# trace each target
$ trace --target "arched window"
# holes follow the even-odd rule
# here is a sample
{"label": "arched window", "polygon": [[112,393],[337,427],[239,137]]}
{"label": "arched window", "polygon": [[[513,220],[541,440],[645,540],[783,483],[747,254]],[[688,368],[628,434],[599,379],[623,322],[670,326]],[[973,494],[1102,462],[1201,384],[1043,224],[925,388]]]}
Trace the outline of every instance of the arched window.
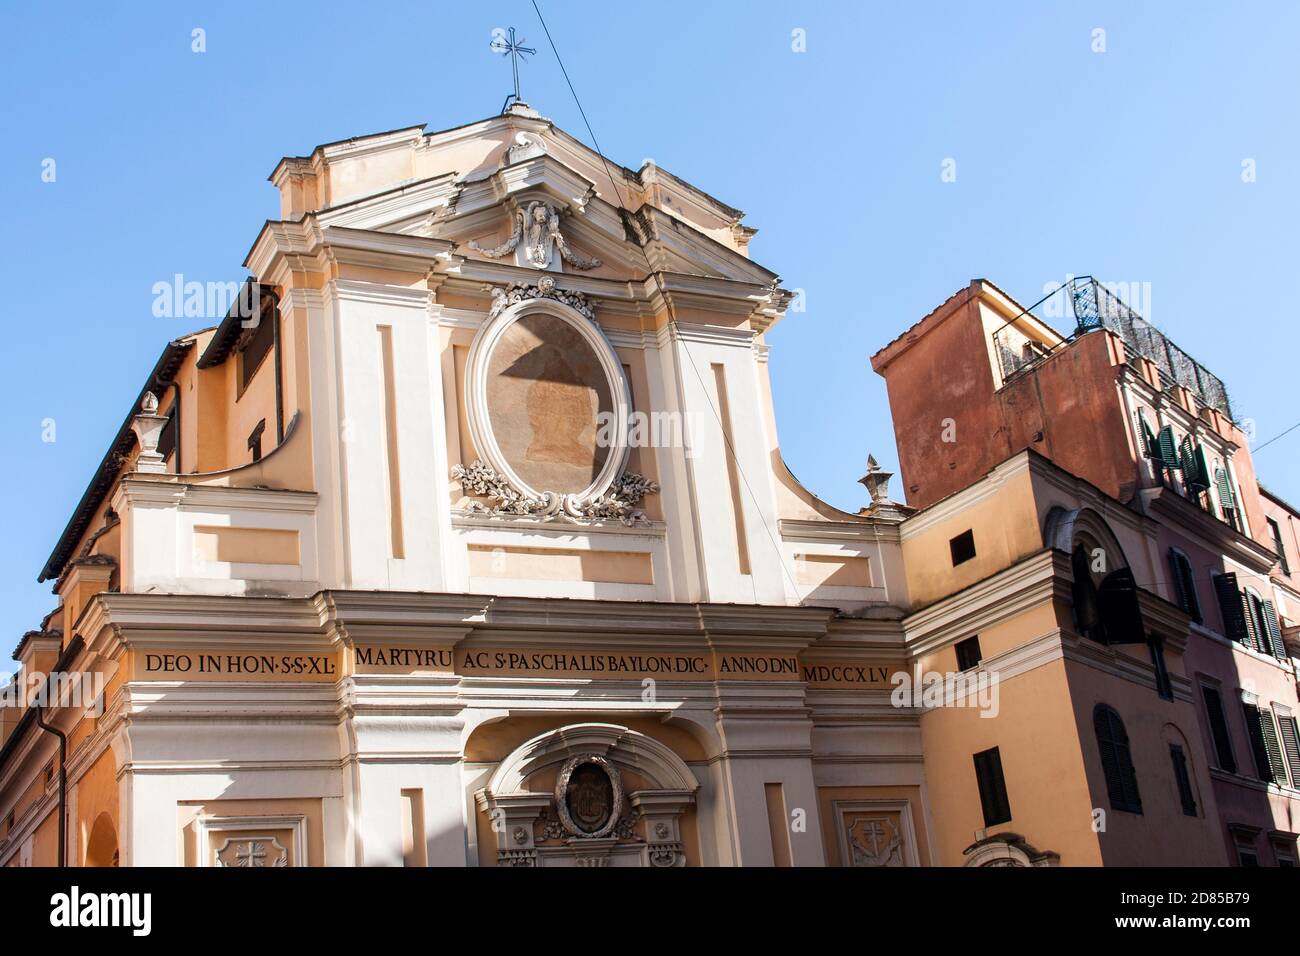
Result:
{"label": "arched window", "polygon": [[1094,725],[1110,802],[1113,809],[1141,814],[1142,810],[1140,796],[1130,750],[1129,740],[1121,718],[1115,710],[1104,704],[1098,704],[1094,711]]}

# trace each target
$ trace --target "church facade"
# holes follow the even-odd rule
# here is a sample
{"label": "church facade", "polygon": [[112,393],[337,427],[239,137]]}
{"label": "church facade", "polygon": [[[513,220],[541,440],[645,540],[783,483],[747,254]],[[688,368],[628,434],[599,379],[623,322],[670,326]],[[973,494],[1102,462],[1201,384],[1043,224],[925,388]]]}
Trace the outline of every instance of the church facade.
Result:
{"label": "church facade", "polygon": [[768,373],[767,334],[792,304],[777,275],[750,259],[743,213],[652,164],[627,170],[595,152],[519,101],[497,116],[436,133],[417,126],[328,144],[274,167],[282,213],[258,232],[223,320],[166,345],[42,570],[58,601],[14,651],[21,670],[0,705],[0,864],[92,866],[978,866],[1294,864],[1300,787],[1297,591],[1286,558],[1300,549],[1300,514],[1258,489],[1246,442],[1208,371],[1174,379],[1121,330],[1099,320],[1061,337],[990,283],[976,280],[872,358],[888,385],[910,508],[889,496],[890,475],[869,459],[862,509],[842,512],[804,490],[782,461]]}
{"label": "church facade", "polygon": [[329,144],[275,166],[283,214],[260,230],[246,262],[251,279],[220,324],[167,345],[44,570],[59,604],[15,653],[26,675],[72,672],[94,677],[95,700],[7,708],[0,764],[0,861],[11,864],[242,866],[355,865],[907,865],[933,862],[917,713],[890,707],[891,677],[905,667],[899,508],[878,488],[866,514],[841,513],[805,491],[781,462],[768,383],[765,336],[791,301],[776,275],[749,259],[742,213],[651,164],[635,172],[612,164],[519,102],[498,116],[439,133],[416,127]]}

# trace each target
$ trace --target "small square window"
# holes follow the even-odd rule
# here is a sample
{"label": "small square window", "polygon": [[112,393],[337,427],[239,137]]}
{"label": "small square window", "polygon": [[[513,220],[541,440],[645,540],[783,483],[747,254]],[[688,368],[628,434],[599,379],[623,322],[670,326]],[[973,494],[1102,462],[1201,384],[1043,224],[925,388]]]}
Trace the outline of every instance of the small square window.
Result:
{"label": "small square window", "polygon": [[975,557],[976,552],[973,534],[973,530],[968,530],[949,540],[952,562],[954,567]]}
{"label": "small square window", "polygon": [[973,636],[956,643],[955,648],[958,666],[959,670],[965,671],[976,667],[980,664],[982,657],[978,636]]}

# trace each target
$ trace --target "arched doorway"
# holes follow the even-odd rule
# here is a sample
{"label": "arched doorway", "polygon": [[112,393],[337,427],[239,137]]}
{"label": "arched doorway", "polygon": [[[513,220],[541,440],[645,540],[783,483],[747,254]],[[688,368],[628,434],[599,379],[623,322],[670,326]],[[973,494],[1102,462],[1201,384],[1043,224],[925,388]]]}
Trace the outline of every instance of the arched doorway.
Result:
{"label": "arched doorway", "polygon": [[517,746],[495,768],[485,786],[475,794],[478,810],[490,819],[498,866],[684,866],[687,862],[686,841],[694,822],[682,819],[691,816],[700,784],[680,756],[664,743],[623,725],[599,723],[574,723],[542,733]]}

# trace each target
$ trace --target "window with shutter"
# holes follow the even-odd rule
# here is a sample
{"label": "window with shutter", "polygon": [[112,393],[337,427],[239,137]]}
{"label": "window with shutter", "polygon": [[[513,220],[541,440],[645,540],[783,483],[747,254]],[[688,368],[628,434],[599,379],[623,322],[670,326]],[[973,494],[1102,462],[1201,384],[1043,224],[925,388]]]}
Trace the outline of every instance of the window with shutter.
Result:
{"label": "window with shutter", "polygon": [[1224,636],[1232,640],[1245,644],[1250,644],[1250,634],[1247,628],[1247,616],[1244,611],[1242,596],[1238,588],[1235,572],[1226,572],[1214,576],[1215,589],[1223,620]]}
{"label": "window with shutter", "polygon": [[1182,466],[1177,451],[1177,444],[1171,425],[1163,426],[1157,436],[1156,447],[1160,465],[1170,472],[1181,471]]}
{"label": "window with shutter", "polygon": [[1179,446],[1179,461],[1182,472],[1184,494],[1190,497],[1197,493],[1194,481],[1196,477],[1196,464],[1194,454],[1194,444],[1190,435],[1184,437]]}
{"label": "window with shutter", "polygon": [[1193,493],[1197,493],[1209,487],[1210,483],[1203,450],[1200,445],[1196,444],[1191,437],[1187,435],[1184,439],[1180,448],[1180,457],[1183,467],[1184,482]]}
{"label": "window with shutter", "polygon": [[1259,708],[1260,724],[1273,781],[1284,786],[1288,783],[1287,769],[1284,761],[1274,720],[1273,713],[1267,708]]}
{"label": "window with shutter", "polygon": [[176,407],[174,402],[168,413],[167,420],[159,436],[158,452],[166,461],[174,455],[177,443],[177,426]]}
{"label": "window with shutter", "polygon": [[1219,499],[1221,506],[1227,509],[1231,509],[1235,508],[1235,498],[1225,470],[1221,468],[1215,470],[1214,480]]}
{"label": "window with shutter", "polygon": [[974,754],[973,758],[984,821],[986,827],[1011,821],[1011,812],[998,747],[990,749]]}
{"label": "window with shutter", "polygon": [[1104,641],[1096,586],[1091,574],[1087,549],[1081,544],[1076,546],[1072,554],[1072,571],[1073,575],[1072,592],[1076,628],[1080,634],[1098,641]]}
{"label": "window with shutter", "polygon": [[1258,779],[1270,782],[1274,782],[1273,768],[1265,735],[1263,713],[1255,704],[1243,702],[1243,709],[1251,744]]}
{"label": "window with shutter", "polygon": [[1162,639],[1154,636],[1148,640],[1149,650],[1154,670],[1155,684],[1158,696],[1165,700],[1173,700],[1172,685],[1165,658]]}
{"label": "window with shutter", "polygon": [[1195,586],[1195,578],[1189,559],[1183,553],[1171,548],[1169,555],[1175,591],[1179,604],[1196,623],[1202,623],[1203,619]]}
{"label": "window with shutter", "polygon": [[955,649],[959,670],[967,670],[977,667],[982,659],[982,655],[978,636],[974,636],[955,643]]}
{"label": "window with shutter", "polygon": [[1141,814],[1142,810],[1141,801],[1134,767],[1132,763],[1129,742],[1123,723],[1117,712],[1107,705],[1099,704],[1094,711],[1094,728],[1097,738],[1104,776],[1112,809]]}
{"label": "window with shutter", "polygon": [[1290,576],[1290,569],[1280,526],[1276,520],[1269,518],[1266,520],[1269,527],[1273,549],[1279,556],[1279,564],[1281,572],[1286,575]]}
{"label": "window with shutter", "polygon": [[1182,747],[1176,744],[1170,744],[1169,749],[1175,778],[1184,815],[1197,816],[1197,807],[1194,797],[1185,753]]}
{"label": "window with shutter", "polygon": [[1140,455],[1149,458],[1154,456],[1156,441],[1146,421],[1143,409],[1137,409],[1134,413],[1134,421],[1135,441]]}
{"label": "window with shutter", "polygon": [[1260,602],[1260,611],[1263,621],[1264,632],[1267,636],[1267,652],[1271,652],[1274,656],[1284,660],[1288,657],[1281,631],[1280,624],[1274,603],[1268,599]]}
{"label": "window with shutter", "polygon": [[1202,686],[1202,695],[1214,744],[1218,768],[1234,774],[1237,769],[1221,695],[1216,687]]}
{"label": "window with shutter", "polygon": [[1289,769],[1293,787],[1300,788],[1300,729],[1294,716],[1278,714],[1278,721],[1285,760]]}
{"label": "window with shutter", "polygon": [[1215,470],[1214,482],[1220,504],[1224,514],[1224,520],[1237,530],[1241,530],[1240,520],[1238,516],[1236,498],[1226,471],[1221,468]]}
{"label": "window with shutter", "polygon": [[1247,639],[1244,643],[1253,649],[1260,650],[1262,646],[1261,636],[1259,628],[1260,619],[1256,608],[1257,600],[1254,595],[1247,592],[1240,592],[1239,596],[1246,628]]}
{"label": "window with shutter", "polygon": [[274,326],[277,316],[273,311],[270,315],[260,315],[253,326],[245,328],[239,339],[237,346],[239,356],[238,365],[239,381],[238,395],[242,395],[271,349],[274,341]]}
{"label": "window with shutter", "polygon": [[1144,643],[1146,638],[1134,576],[1130,568],[1125,567],[1114,570],[1104,578],[1097,592],[1098,604],[1105,641],[1112,644],[1129,643]]}

